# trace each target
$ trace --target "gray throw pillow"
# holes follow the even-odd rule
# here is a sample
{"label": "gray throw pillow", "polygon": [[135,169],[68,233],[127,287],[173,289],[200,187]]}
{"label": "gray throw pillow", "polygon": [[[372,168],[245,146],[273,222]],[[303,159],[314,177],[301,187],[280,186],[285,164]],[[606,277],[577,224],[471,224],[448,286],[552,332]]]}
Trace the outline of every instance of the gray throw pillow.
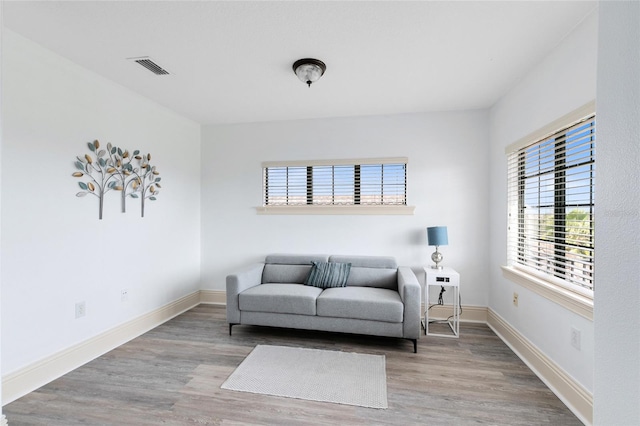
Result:
{"label": "gray throw pillow", "polygon": [[320,262],[314,261],[312,263],[312,267],[304,283],[306,285],[322,288],[346,287],[347,281],[352,263]]}

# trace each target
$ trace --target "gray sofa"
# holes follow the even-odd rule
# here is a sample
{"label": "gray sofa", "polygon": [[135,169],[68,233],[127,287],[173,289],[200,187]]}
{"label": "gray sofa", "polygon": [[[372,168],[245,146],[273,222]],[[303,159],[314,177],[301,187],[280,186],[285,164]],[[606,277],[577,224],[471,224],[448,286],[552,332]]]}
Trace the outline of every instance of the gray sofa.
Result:
{"label": "gray sofa", "polygon": [[[420,284],[410,267],[398,267],[394,258],[377,256],[342,256],[274,254],[267,256],[264,262],[256,264],[238,273],[226,277],[227,318],[230,336],[233,326],[242,324],[327,331],[404,338],[412,341],[417,353],[417,340],[420,336],[420,309],[421,297]],[[345,287],[331,288],[320,288],[303,284],[308,277],[313,261],[351,264]]]}

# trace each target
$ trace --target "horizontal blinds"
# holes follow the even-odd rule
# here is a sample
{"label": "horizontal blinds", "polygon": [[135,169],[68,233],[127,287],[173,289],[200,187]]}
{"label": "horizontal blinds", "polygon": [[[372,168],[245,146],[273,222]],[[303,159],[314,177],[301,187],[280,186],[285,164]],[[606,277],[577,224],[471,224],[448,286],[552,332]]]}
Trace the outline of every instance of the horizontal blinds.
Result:
{"label": "horizontal blinds", "polygon": [[356,186],[359,182],[359,188],[360,204],[374,204],[401,205],[406,204],[406,164],[370,164],[360,166],[359,174],[356,174]]}
{"label": "horizontal blinds", "polygon": [[595,132],[595,116],[592,114],[582,120],[553,134],[511,152],[508,159],[508,228],[509,232],[508,251],[510,265],[519,265],[560,278],[569,284],[592,290],[594,289],[594,240]]}
{"label": "horizontal blinds", "polygon": [[296,167],[319,166],[359,165],[376,164],[408,164],[408,157],[382,157],[380,158],[368,158],[346,159],[307,160],[277,161],[268,161],[262,162],[262,168],[281,167]]}
{"label": "horizontal blinds", "polygon": [[345,165],[343,166],[316,166],[312,167],[312,173],[309,177],[308,185],[312,191],[312,204],[323,205],[347,205],[354,204],[354,194],[356,181],[354,177],[355,165]]}
{"label": "horizontal blinds", "polygon": [[272,166],[263,168],[264,182],[264,205],[406,205],[406,162],[398,163],[319,165]]}

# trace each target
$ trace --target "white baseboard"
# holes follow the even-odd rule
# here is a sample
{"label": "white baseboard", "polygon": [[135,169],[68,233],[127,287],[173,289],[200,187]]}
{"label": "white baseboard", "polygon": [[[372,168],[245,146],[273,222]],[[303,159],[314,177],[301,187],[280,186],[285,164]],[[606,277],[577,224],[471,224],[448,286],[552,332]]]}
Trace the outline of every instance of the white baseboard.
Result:
{"label": "white baseboard", "polygon": [[98,335],[2,377],[2,405],[7,404],[29,393],[119,346],[139,336],[178,315],[192,308],[200,303],[200,292],[196,291],[175,301],[111,329]]}
{"label": "white baseboard", "polygon": [[487,324],[509,347],[558,397],[585,425],[593,425],[593,395],[580,384],[571,377],[567,373],[494,311],[488,308]]}
{"label": "white baseboard", "polygon": [[222,290],[200,290],[200,302],[205,304],[226,305],[226,291]]}

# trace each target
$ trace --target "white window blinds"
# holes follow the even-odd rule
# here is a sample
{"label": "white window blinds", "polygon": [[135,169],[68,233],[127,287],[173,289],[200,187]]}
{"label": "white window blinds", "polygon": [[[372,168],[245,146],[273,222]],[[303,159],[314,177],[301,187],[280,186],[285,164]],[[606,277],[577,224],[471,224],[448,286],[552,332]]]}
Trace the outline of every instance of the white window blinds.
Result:
{"label": "white window blinds", "polygon": [[406,205],[406,182],[407,160],[394,158],[389,160],[340,160],[309,163],[309,165],[302,165],[298,162],[286,163],[263,163],[263,206],[310,205]]}
{"label": "white window blinds", "polygon": [[591,115],[544,138],[508,154],[508,264],[555,277],[555,281],[573,288],[594,290],[594,238],[595,210],[594,197],[595,175],[595,114]]}

